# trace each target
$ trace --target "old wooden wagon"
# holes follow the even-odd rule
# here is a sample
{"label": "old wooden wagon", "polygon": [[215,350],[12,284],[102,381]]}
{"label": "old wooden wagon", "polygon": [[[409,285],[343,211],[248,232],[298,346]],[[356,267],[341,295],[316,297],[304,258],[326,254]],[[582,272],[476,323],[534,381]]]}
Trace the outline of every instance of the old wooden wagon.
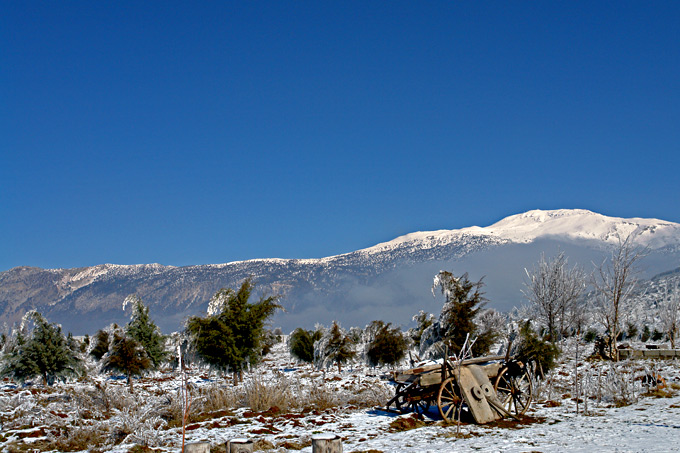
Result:
{"label": "old wooden wagon", "polygon": [[442,418],[446,421],[452,421],[462,411],[469,412],[477,423],[487,423],[506,416],[517,418],[526,412],[532,400],[532,382],[529,372],[524,364],[504,356],[488,356],[458,361],[446,358],[440,363],[427,365],[406,370],[395,373],[392,379],[395,385],[395,395],[387,404],[387,409],[405,412],[410,410],[421,414],[427,411],[432,404],[436,404]]}

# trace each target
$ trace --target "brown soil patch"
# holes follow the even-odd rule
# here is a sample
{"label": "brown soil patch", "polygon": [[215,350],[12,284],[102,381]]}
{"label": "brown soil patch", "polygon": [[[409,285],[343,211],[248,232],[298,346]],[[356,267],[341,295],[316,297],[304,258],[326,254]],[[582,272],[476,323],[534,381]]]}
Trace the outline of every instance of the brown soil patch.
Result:
{"label": "brown soil patch", "polygon": [[400,432],[419,428],[427,425],[424,421],[417,418],[416,416],[412,415],[413,416],[397,418],[390,423],[390,432]]}
{"label": "brown soil patch", "polygon": [[510,418],[498,420],[485,426],[489,426],[507,429],[521,429],[526,426],[534,424],[543,423],[546,421],[546,417],[534,417],[525,415],[519,417],[519,420],[517,420]]}

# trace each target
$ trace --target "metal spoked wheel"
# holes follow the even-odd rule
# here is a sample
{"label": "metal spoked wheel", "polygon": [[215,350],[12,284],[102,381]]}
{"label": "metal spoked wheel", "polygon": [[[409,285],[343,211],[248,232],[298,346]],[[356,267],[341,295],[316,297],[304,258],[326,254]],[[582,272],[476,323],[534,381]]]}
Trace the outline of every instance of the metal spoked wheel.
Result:
{"label": "metal spoked wheel", "polygon": [[437,400],[438,409],[441,416],[445,422],[450,422],[454,419],[456,410],[462,402],[462,400],[458,386],[454,378],[451,377],[447,379],[440,385]]}
{"label": "metal spoked wheel", "polygon": [[508,412],[517,416],[525,414],[532,400],[532,381],[527,369],[516,364],[510,366],[504,367],[499,374],[495,383],[494,388],[503,407]]}

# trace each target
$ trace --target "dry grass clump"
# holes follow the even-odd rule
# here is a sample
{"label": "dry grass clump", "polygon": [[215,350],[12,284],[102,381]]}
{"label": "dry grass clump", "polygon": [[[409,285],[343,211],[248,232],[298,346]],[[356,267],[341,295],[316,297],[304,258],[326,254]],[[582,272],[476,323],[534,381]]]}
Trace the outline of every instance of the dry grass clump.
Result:
{"label": "dry grass clump", "polygon": [[97,451],[94,447],[106,445],[107,439],[106,432],[93,426],[82,426],[67,430],[62,436],[54,439],[53,449],[63,452],[69,452],[86,451],[93,452]]}
{"label": "dry grass clump", "polygon": [[265,383],[260,378],[254,377],[244,385],[245,394],[244,395],[244,402],[252,411],[259,412],[267,410],[273,407],[277,407],[280,411],[287,412],[296,405],[294,395],[289,380],[283,377],[279,377],[269,383]]}
{"label": "dry grass clump", "polygon": [[22,392],[14,395],[0,398],[0,410],[4,415],[2,423],[4,429],[16,429],[23,425],[33,426],[41,423],[41,419],[40,415],[42,411],[38,410],[35,399],[32,398],[28,392]]}
{"label": "dry grass clump", "polygon": [[322,411],[327,409],[334,408],[340,405],[340,398],[338,392],[334,389],[324,383],[323,385],[312,385],[307,391],[303,399],[305,403],[305,406],[312,407]]}
{"label": "dry grass clump", "polygon": [[651,387],[647,392],[642,395],[644,396],[658,398],[669,398],[674,397],[676,393],[667,388],[657,387]]}
{"label": "dry grass clump", "polygon": [[382,383],[362,387],[354,391],[348,402],[360,408],[367,408],[384,405],[386,401],[389,401],[393,395],[393,390],[392,390]]}
{"label": "dry grass clump", "polygon": [[122,410],[116,410],[108,423],[110,427],[111,439],[114,443],[131,442],[146,446],[158,444],[158,430],[164,427],[167,422],[157,415],[158,408],[152,404],[143,405],[139,404]]}
{"label": "dry grass clump", "polygon": [[199,402],[201,412],[220,412],[226,410],[230,410],[243,406],[243,395],[238,392],[232,387],[228,387],[216,385],[211,385],[199,389],[197,393],[197,399]]}
{"label": "dry grass clump", "polygon": [[[224,407],[233,407],[232,405],[224,406],[225,400],[223,397],[226,390],[214,385],[199,389],[189,388],[191,404],[187,420],[188,423],[195,423],[232,414],[231,409],[225,410]],[[178,391],[164,394],[162,401],[157,408],[159,417],[164,420],[167,428],[174,428],[181,427],[183,423],[183,401],[182,397]]]}
{"label": "dry grass clump", "polygon": [[72,393],[72,398],[76,405],[80,414],[81,418],[100,420],[110,417],[112,411],[118,410],[119,411],[129,407],[138,405],[140,396],[136,396],[129,393],[128,387],[118,386],[110,386],[105,383],[102,384],[97,382],[91,387],[82,389],[81,391]]}

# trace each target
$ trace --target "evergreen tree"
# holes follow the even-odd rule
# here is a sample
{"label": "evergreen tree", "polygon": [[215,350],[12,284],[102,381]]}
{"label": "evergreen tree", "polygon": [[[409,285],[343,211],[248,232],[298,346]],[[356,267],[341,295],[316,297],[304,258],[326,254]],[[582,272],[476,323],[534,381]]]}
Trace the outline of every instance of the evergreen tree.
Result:
{"label": "evergreen tree", "polygon": [[75,353],[69,346],[60,326],[48,323],[42,315],[34,311],[29,313],[25,319],[31,321],[34,325],[30,338],[25,339],[21,333],[18,334],[16,344],[6,359],[4,373],[22,381],[37,376],[42,377],[45,385],[52,385],[56,379],[63,379],[69,376],[78,375],[82,370],[81,364]]}
{"label": "evergreen tree", "polygon": [[152,363],[153,368],[157,368],[163,361],[167,355],[165,348],[165,337],[161,334],[160,330],[152,320],[149,315],[149,309],[144,305],[142,300],[136,295],[130,295],[125,299],[125,304],[132,303],[133,309],[130,321],[126,327],[126,332],[129,337],[134,339],[143,347]]}
{"label": "evergreen tree", "polygon": [[641,340],[642,342],[646,342],[650,339],[651,335],[651,333],[650,329],[648,325],[645,325],[641,336]]}
{"label": "evergreen tree", "polygon": [[312,363],[314,360],[314,343],[321,338],[321,330],[311,331],[305,330],[301,328],[298,328],[294,330],[289,339],[289,349],[292,355],[303,362]]}
{"label": "evergreen tree", "polygon": [[88,334],[86,334],[83,339],[83,340],[80,345],[80,351],[81,353],[85,353],[90,344],[90,338]]}
{"label": "evergreen tree", "polygon": [[109,371],[117,371],[125,374],[131,393],[133,389],[132,375],[139,375],[145,371],[152,368],[153,364],[143,347],[138,341],[120,332],[115,332],[110,353],[104,358],[103,369]]}
{"label": "evergreen tree", "polygon": [[548,341],[543,340],[533,331],[530,321],[526,321],[522,326],[520,330],[520,342],[514,358],[526,364],[534,363],[538,374],[542,377],[550,371],[555,365],[555,361],[558,357],[560,352],[556,345]]}
{"label": "evergreen tree", "polygon": [[338,367],[338,371],[342,372],[341,365],[354,358],[356,354],[352,347],[352,342],[350,338],[340,327],[335,320],[330,330],[318,342],[318,347],[315,351],[315,359],[319,367],[327,368],[331,364],[335,363]]}
{"label": "evergreen tree", "polygon": [[39,371],[37,365],[25,354],[26,340],[21,330],[19,330],[15,333],[14,338],[10,337],[5,347],[6,352],[3,358],[3,366],[1,374],[4,376],[10,376],[22,382],[34,376],[39,375]]}
{"label": "evergreen tree", "polygon": [[391,323],[386,324],[381,321],[373,321],[369,327],[376,331],[368,346],[366,355],[369,365],[373,366],[382,365],[395,365],[404,358],[407,348],[407,344],[400,328],[391,328]]}
{"label": "evergreen tree", "polygon": [[416,328],[412,329],[409,329],[409,335],[413,341],[414,345],[419,349],[421,345],[421,339],[423,334],[429,327],[433,325],[435,316],[422,310],[419,313],[413,316],[412,320],[416,322]]}
{"label": "evergreen tree", "polygon": [[485,305],[486,301],[481,290],[483,283],[481,279],[477,282],[470,281],[467,272],[460,277],[456,277],[450,272],[441,270],[435,278],[433,289],[439,288],[446,299],[440,315],[439,321],[428,330],[430,335],[430,344],[440,342],[452,352],[460,351],[468,335],[471,340],[475,339],[472,349],[473,355],[482,355],[487,353],[493,342],[493,336],[498,334],[492,331],[479,332],[475,319],[481,308]]}
{"label": "evergreen tree", "polygon": [[94,342],[95,342],[92,350],[90,353],[97,361],[101,360],[104,355],[109,351],[110,344],[109,333],[104,330],[99,330],[95,335]]}
{"label": "evergreen tree", "polygon": [[225,371],[229,369],[234,372],[234,384],[247,363],[256,364],[262,356],[262,346],[266,322],[280,306],[278,302],[279,296],[261,297],[257,303],[249,303],[254,287],[253,279],[247,278],[242,284],[238,291],[223,288],[216,293],[211,300],[206,317],[191,317],[187,323],[187,330],[192,339],[193,345],[197,353],[204,361],[217,368]]}
{"label": "evergreen tree", "polygon": [[626,338],[630,340],[634,340],[637,339],[638,335],[638,329],[636,325],[633,323],[629,322],[627,323],[626,334]]}

